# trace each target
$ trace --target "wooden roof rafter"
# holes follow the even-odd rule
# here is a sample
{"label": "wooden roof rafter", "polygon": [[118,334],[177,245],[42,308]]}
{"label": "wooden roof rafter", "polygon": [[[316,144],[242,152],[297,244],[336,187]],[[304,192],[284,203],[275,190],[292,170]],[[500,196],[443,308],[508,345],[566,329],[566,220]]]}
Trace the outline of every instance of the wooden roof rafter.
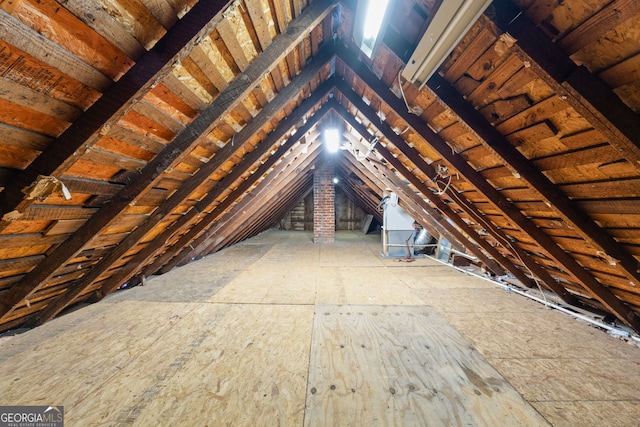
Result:
{"label": "wooden roof rafter", "polygon": [[[321,0],[306,8],[302,14],[291,23],[290,29],[279,37],[257,58],[209,105],[170,143],[143,168],[130,183],[117,193],[106,206],[94,215],[61,245],[52,251],[47,258],[32,270],[4,295],[4,300],[0,302],[0,320],[6,317],[26,298],[55,273],[58,268],[64,265],[81,251],[86,244],[103,230],[133,201],[152,185],[162,172],[186,155],[208,134],[225,114],[255,87],[264,76],[320,22],[326,17],[334,5],[331,1]],[[179,190],[185,197],[195,189],[184,188]],[[235,149],[228,147],[225,154],[230,155]],[[219,159],[209,163],[218,163]]]}
{"label": "wooden roof rafter", "polygon": [[[500,30],[511,35],[516,40],[512,50],[523,60],[530,64],[538,75],[544,76],[544,81],[556,91],[556,96],[561,97],[572,107],[608,138],[611,145],[638,170],[640,170],[640,124],[636,114],[599,78],[588,71],[586,67],[576,65],[562,49],[563,43],[556,45],[539,29],[512,2],[502,0],[494,2],[495,22]],[[617,12],[607,12],[618,16],[622,15],[619,9]],[[630,2],[636,9],[638,2]],[[597,37],[597,31],[591,35]]]}
{"label": "wooden roof rafter", "polygon": [[[259,180],[288,151],[326,114],[327,108],[321,108],[309,118],[306,124],[297,129],[295,137],[291,137],[277,147],[271,156],[263,163],[245,180],[209,212],[190,228],[166,249],[163,255],[156,259],[152,265],[147,265],[147,260],[154,257],[157,252],[162,250],[164,246],[145,248],[130,261],[129,266],[110,278],[104,283],[96,296],[100,298],[105,296],[138,271],[145,271],[144,275],[149,276],[156,272],[172,254],[179,252],[191,245],[191,241],[201,232],[210,225],[239,197]],[[332,86],[332,81],[324,83],[325,89],[319,88],[296,109],[293,114],[280,123],[279,127],[268,135],[267,140],[263,141],[265,149],[254,151],[255,155],[246,158],[231,172],[235,175],[229,177],[233,180],[237,179],[257,161],[263,154],[288,133],[299,120],[308,113],[309,109],[322,100]],[[212,205],[226,188],[220,186],[219,190],[211,192],[194,207],[195,212],[203,212],[208,206]],[[169,240],[174,230],[168,230],[162,234],[156,238],[163,242]],[[189,221],[188,212],[179,222]],[[183,227],[178,223],[177,228]]]}
{"label": "wooden roof rafter", "polygon": [[[444,227],[447,221],[440,217],[438,211],[448,218],[462,231],[471,238],[487,253],[506,270],[510,272],[526,286],[533,287],[535,285],[527,275],[481,236],[472,228],[458,215],[451,210],[447,204],[439,197],[417,177],[413,174],[391,153],[382,146],[378,146],[376,150],[399,172],[425,196],[432,202],[437,210],[424,203],[422,207],[433,217],[437,219]],[[402,146],[398,136],[384,123],[379,123],[378,127],[388,140]],[[352,125],[357,123],[348,112],[345,108],[343,117]],[[565,295],[566,301],[574,302],[569,295],[566,295],[563,289],[556,287],[560,293],[559,296]],[[457,234],[459,232],[453,228],[449,231],[453,234]],[[365,106],[360,104],[359,107],[366,111]],[[556,282],[552,281],[552,285]],[[338,107],[335,108],[340,111]]]}
{"label": "wooden roof rafter", "polygon": [[[358,161],[353,156],[345,155],[347,160],[343,161],[353,173],[367,174],[368,178],[373,181],[377,182],[377,189],[394,188],[399,196],[399,204],[404,209],[433,236],[437,238],[443,236],[448,240],[455,249],[463,252],[466,248],[473,253],[479,253],[470,244],[469,240],[449,224],[446,227],[443,222],[438,221],[437,210],[428,206],[420,196],[406,184],[399,179],[387,166],[386,173],[366,160],[361,162],[363,164],[357,165]],[[488,259],[487,255],[482,254],[483,259],[493,266],[496,266],[495,262]]]}
{"label": "wooden roof rafter", "polygon": [[[227,216],[228,220],[208,231],[195,240],[193,245],[196,249],[195,253],[208,254],[214,252],[227,245],[232,244],[233,240],[228,242],[208,241],[219,233],[225,234],[225,230],[234,230],[245,235],[258,232],[267,227],[280,217],[300,199],[301,191],[291,191],[292,187],[300,189],[304,192],[312,182],[305,187],[304,183],[307,178],[312,178],[312,168],[322,157],[321,144],[313,143],[307,153],[302,153],[290,162],[282,162],[270,173],[269,177],[258,185],[252,194],[246,196],[230,210]],[[175,257],[161,270],[165,272],[188,260],[188,251]],[[263,218],[248,231],[236,225],[247,221],[251,217]],[[269,200],[265,204],[264,200]]]}
{"label": "wooden roof rafter", "polygon": [[12,211],[23,212],[36,200],[26,199],[22,189],[30,185],[41,175],[60,177],[80,156],[100,139],[102,131],[115,125],[130,108],[154,87],[155,83],[170,72],[174,63],[192,49],[198,38],[209,33],[222,18],[221,12],[227,5],[227,0],[205,0],[197,3],[182,19],[178,21],[156,45],[142,56],[131,69],[115,83],[65,131],[45,148],[40,155],[15,177],[8,184],[0,194],[0,230],[4,229],[9,222],[3,217]]}
{"label": "wooden roof rafter", "polygon": [[640,284],[640,272],[638,272],[638,263],[632,255],[582,211],[555,185],[529,160],[523,155],[493,126],[476,110],[443,78],[435,74],[427,83],[428,87],[457,115],[477,134],[488,148],[496,153],[511,168],[534,189],[542,195],[547,206],[555,208],[561,215],[563,219],[585,239],[593,244],[600,250],[617,260],[629,279]]}
{"label": "wooden roof rafter", "polygon": [[[92,299],[99,300],[117,288],[133,274],[132,270],[143,266],[146,259],[162,248],[162,243],[188,225],[190,221],[198,217],[227,189],[226,185],[237,180],[281,139],[313,107],[328,95],[328,91],[333,87],[333,80],[328,80],[298,107],[292,116],[287,117],[254,151],[249,153],[203,198],[177,220],[137,254],[103,283]],[[36,317],[39,325],[51,319],[71,303],[90,286],[133,246],[139,243],[154,226],[159,223],[189,196],[188,189],[194,188],[208,178],[231,155],[224,152],[235,150],[232,145],[227,145],[218,155],[184,183],[181,189],[161,204],[147,220],[133,231],[102,259],[85,275],[73,283]],[[288,86],[246,126],[234,138],[237,147],[241,147],[282,108],[295,96],[296,90],[307,85],[326,63],[320,55],[314,65],[306,68],[306,72],[300,75]],[[298,136],[279,146],[268,160],[259,167],[257,171],[234,191],[238,195],[244,191],[267,170],[269,165],[277,160],[301,136]],[[219,205],[206,216],[214,218],[219,210]],[[326,60],[332,56],[328,50]],[[199,228],[207,223],[201,221]]]}
{"label": "wooden roof rafter", "polygon": [[384,83],[373,74],[370,69],[358,60],[352,52],[343,47],[338,47],[337,52],[339,59],[357,75],[374,93],[412,128],[415,133],[419,135],[445,159],[454,167],[456,171],[476,188],[497,208],[501,211],[515,223],[538,244],[541,250],[548,252],[555,260],[561,266],[593,297],[599,301],[620,319],[635,330],[640,332],[640,318],[630,307],[615,296],[611,291],[580,265],[553,240],[527,218],[483,177],[462,157],[458,154],[453,152],[444,139],[427,126],[425,122],[416,116],[408,113],[403,101],[395,96]]}
{"label": "wooden roof rafter", "polygon": [[361,187],[361,182],[353,176],[350,176],[353,170],[353,169],[346,166],[344,161],[338,163],[337,168],[337,172],[341,181],[347,185],[341,185],[341,191],[343,191],[351,201],[360,206],[366,214],[372,215],[380,224],[383,219],[381,213],[377,208],[380,201],[380,199],[376,192],[375,194],[369,185],[366,189]]}
{"label": "wooden roof rafter", "polygon": [[[442,222],[442,217],[436,209],[428,205],[421,194],[417,194],[409,185],[401,180],[391,168],[391,164],[383,154],[389,152],[383,147],[377,146],[371,154],[378,155],[388,163],[384,164],[372,161],[370,157],[362,160],[356,159],[353,154],[345,155],[346,161],[353,173],[358,175],[363,174],[372,182],[377,182],[377,188],[382,191],[387,188],[394,188],[400,197],[400,205],[411,213],[432,235],[444,235],[456,249],[462,251],[466,248],[475,249],[469,246],[468,240],[454,227],[446,221]],[[347,137],[357,150],[366,152],[367,148],[353,136],[353,132],[367,140],[372,140],[375,136],[370,133],[365,125],[360,123],[340,104],[336,102],[334,108],[342,119],[351,127],[352,131],[345,132]],[[483,253],[481,257],[490,265],[494,266],[495,262],[489,260]]]}

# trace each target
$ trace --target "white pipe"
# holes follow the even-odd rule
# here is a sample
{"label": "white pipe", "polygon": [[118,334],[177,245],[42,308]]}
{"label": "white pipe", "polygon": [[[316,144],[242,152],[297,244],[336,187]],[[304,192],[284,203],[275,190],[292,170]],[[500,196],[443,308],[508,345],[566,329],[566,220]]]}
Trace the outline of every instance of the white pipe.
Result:
{"label": "white pipe", "polygon": [[629,333],[628,331],[611,326],[586,316],[580,314],[553,303],[546,301],[531,294],[522,291],[516,288],[491,279],[487,277],[459,268],[436,258],[430,257],[429,258],[439,262],[469,275],[486,280],[503,288],[508,291],[514,292],[543,304],[546,306],[556,309],[564,313],[585,321],[607,330],[615,335],[627,337],[639,342],[640,342],[640,337]]}

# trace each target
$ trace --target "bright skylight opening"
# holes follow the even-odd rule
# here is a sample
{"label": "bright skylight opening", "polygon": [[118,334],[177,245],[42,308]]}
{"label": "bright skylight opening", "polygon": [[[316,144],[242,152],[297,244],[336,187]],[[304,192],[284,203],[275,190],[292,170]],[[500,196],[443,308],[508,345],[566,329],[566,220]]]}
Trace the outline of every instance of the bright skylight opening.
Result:
{"label": "bright skylight opening", "polygon": [[388,4],[390,0],[368,0],[367,11],[365,17],[362,41],[360,48],[370,59],[372,57],[377,38],[379,34]]}
{"label": "bright skylight opening", "polygon": [[331,153],[335,153],[339,150],[340,146],[340,135],[338,130],[334,128],[329,128],[324,131],[324,140],[327,150]]}

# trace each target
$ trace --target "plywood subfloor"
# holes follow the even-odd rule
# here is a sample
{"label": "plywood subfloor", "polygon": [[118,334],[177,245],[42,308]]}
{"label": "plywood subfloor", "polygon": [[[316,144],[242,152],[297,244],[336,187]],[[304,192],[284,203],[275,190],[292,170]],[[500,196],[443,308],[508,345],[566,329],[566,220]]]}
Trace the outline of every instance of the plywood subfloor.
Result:
{"label": "plywood subfloor", "polygon": [[292,425],[478,425],[640,426],[640,349],[563,314],[425,258],[409,264],[379,258],[379,237],[353,232],[338,233],[335,245],[314,245],[310,233],[272,231],[148,281],[146,286],[115,293],[100,303],[69,313],[39,328],[0,341],[0,404],[64,404],[68,425],[210,425]]}

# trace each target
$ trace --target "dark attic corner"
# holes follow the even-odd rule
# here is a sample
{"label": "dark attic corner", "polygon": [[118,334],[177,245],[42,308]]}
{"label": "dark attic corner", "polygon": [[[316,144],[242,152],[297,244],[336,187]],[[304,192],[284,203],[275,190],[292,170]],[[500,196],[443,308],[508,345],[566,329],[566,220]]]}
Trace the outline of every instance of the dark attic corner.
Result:
{"label": "dark attic corner", "polygon": [[640,202],[640,6],[634,0],[174,0],[110,1],[0,0],[0,390],[0,426],[41,418],[53,425],[433,425],[640,426]]}

